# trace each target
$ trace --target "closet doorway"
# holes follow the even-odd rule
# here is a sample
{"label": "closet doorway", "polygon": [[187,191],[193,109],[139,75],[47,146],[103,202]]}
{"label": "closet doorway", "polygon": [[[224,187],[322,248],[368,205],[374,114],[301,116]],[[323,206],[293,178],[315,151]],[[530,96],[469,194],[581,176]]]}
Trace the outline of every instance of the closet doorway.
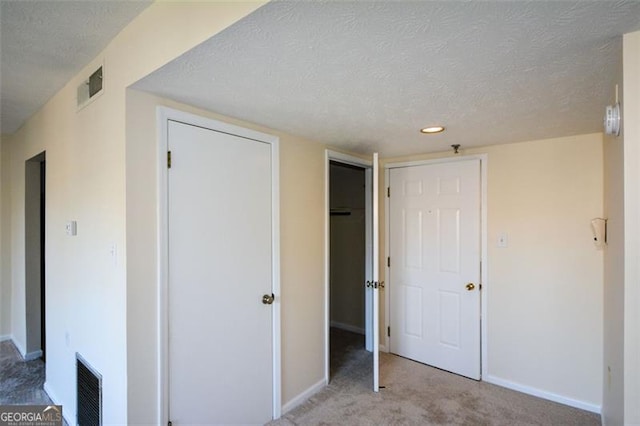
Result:
{"label": "closet doorway", "polygon": [[327,153],[327,205],[328,209],[327,238],[328,281],[327,290],[327,358],[326,374],[327,382],[331,380],[339,369],[348,364],[350,359],[355,356],[362,356],[365,350],[371,352],[373,347],[372,291],[366,288],[366,282],[372,280],[372,235],[372,174],[370,162],[334,153]]}
{"label": "closet doorway", "polygon": [[46,361],[46,311],[45,258],[45,229],[46,207],[46,156],[44,151],[25,162],[25,306],[26,344],[24,357],[27,361],[39,358]]}

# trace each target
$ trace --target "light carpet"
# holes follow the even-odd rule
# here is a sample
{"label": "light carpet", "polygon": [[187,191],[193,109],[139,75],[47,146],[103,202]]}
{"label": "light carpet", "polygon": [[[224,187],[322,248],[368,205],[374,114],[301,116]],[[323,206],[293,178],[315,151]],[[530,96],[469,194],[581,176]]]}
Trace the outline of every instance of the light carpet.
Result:
{"label": "light carpet", "polygon": [[570,407],[483,382],[478,382],[390,354],[380,353],[381,385],[386,387],[378,393],[371,392],[372,384],[371,375],[372,355],[364,350],[363,337],[349,332],[332,329],[331,381],[327,387],[293,410],[283,415],[281,419],[268,424],[273,426],[308,425],[536,425],[562,426],[566,425],[587,426],[601,424],[599,415]]}

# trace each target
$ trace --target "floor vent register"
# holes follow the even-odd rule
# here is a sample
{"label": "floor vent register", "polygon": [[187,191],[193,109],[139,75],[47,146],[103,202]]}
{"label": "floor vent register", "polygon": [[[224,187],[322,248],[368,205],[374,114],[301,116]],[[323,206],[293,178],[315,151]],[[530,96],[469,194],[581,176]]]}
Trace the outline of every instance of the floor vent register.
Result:
{"label": "floor vent register", "polygon": [[80,426],[102,426],[102,376],[98,373],[78,354],[76,354],[77,374],[77,424]]}

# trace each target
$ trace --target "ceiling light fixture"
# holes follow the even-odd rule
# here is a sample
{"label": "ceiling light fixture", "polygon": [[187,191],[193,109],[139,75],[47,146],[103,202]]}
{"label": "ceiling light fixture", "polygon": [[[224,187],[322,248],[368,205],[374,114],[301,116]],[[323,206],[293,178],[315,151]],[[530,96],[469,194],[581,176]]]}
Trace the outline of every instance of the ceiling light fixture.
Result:
{"label": "ceiling light fixture", "polygon": [[424,134],[435,134],[439,133],[444,132],[445,128],[446,127],[440,126],[429,126],[431,127],[426,127],[421,129],[420,132]]}

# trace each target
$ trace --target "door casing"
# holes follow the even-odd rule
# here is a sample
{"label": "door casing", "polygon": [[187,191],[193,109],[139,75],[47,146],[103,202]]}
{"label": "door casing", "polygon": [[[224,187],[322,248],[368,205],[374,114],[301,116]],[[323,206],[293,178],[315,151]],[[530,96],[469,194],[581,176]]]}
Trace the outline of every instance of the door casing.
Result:
{"label": "door casing", "polygon": [[[436,164],[451,163],[473,159],[480,159],[481,202],[480,213],[481,221],[480,232],[481,230],[480,241],[481,251],[480,255],[481,263],[481,283],[482,287],[481,294],[481,336],[480,340],[481,362],[481,379],[483,373],[487,371],[487,349],[488,345],[487,332],[487,311],[489,286],[487,276],[487,258],[488,252],[487,229],[487,180],[488,154],[471,155],[441,158],[439,159],[389,163],[384,165],[385,175],[385,188],[389,186],[390,178],[390,169],[404,167],[409,167]],[[393,285],[390,279],[389,267],[385,267],[385,280],[388,284],[387,289],[384,293],[385,303],[385,328],[390,327],[389,313],[390,309],[390,299],[389,294]],[[390,201],[389,197],[385,197],[385,242],[390,241],[390,224],[389,219]],[[385,333],[385,344],[381,345],[387,353],[390,347],[388,334]],[[389,244],[385,243],[385,257],[390,257],[390,249]]]}
{"label": "door casing", "polygon": [[[364,159],[334,151],[325,150],[325,251],[324,255],[325,259],[324,266],[325,273],[324,294],[325,322],[324,345],[325,358],[324,381],[325,385],[329,383],[330,371],[330,349],[329,345],[330,323],[330,268],[330,195],[329,169],[331,161],[362,167],[365,171],[365,225],[366,229],[365,240],[366,253],[365,257],[366,271],[366,280],[372,280],[373,249],[372,234],[372,222],[373,218],[372,205],[372,162]],[[372,330],[372,292],[365,292],[365,322],[367,350],[372,350],[373,341]]]}
{"label": "door casing", "polygon": [[[158,250],[157,254],[158,266],[158,315],[159,329],[157,354],[159,383],[157,399],[158,403],[158,418],[161,424],[167,424],[169,417],[169,408],[168,315],[168,252],[169,248],[168,235],[168,184],[167,153],[168,141],[167,122],[172,120],[271,144],[272,214],[272,289],[277,301],[280,296],[280,240],[279,209],[279,139],[274,136],[166,107],[158,106],[156,114],[158,142],[157,161],[157,228]],[[272,304],[273,390],[272,415],[275,420],[281,416],[281,315],[280,302]]]}
{"label": "door casing", "polygon": [[24,343],[20,350],[26,361],[46,357],[46,326],[45,271],[46,255],[45,251],[46,203],[45,197],[46,185],[46,176],[45,172],[46,152],[45,151],[25,161],[25,210],[24,214],[25,228],[25,306],[25,338]]}

